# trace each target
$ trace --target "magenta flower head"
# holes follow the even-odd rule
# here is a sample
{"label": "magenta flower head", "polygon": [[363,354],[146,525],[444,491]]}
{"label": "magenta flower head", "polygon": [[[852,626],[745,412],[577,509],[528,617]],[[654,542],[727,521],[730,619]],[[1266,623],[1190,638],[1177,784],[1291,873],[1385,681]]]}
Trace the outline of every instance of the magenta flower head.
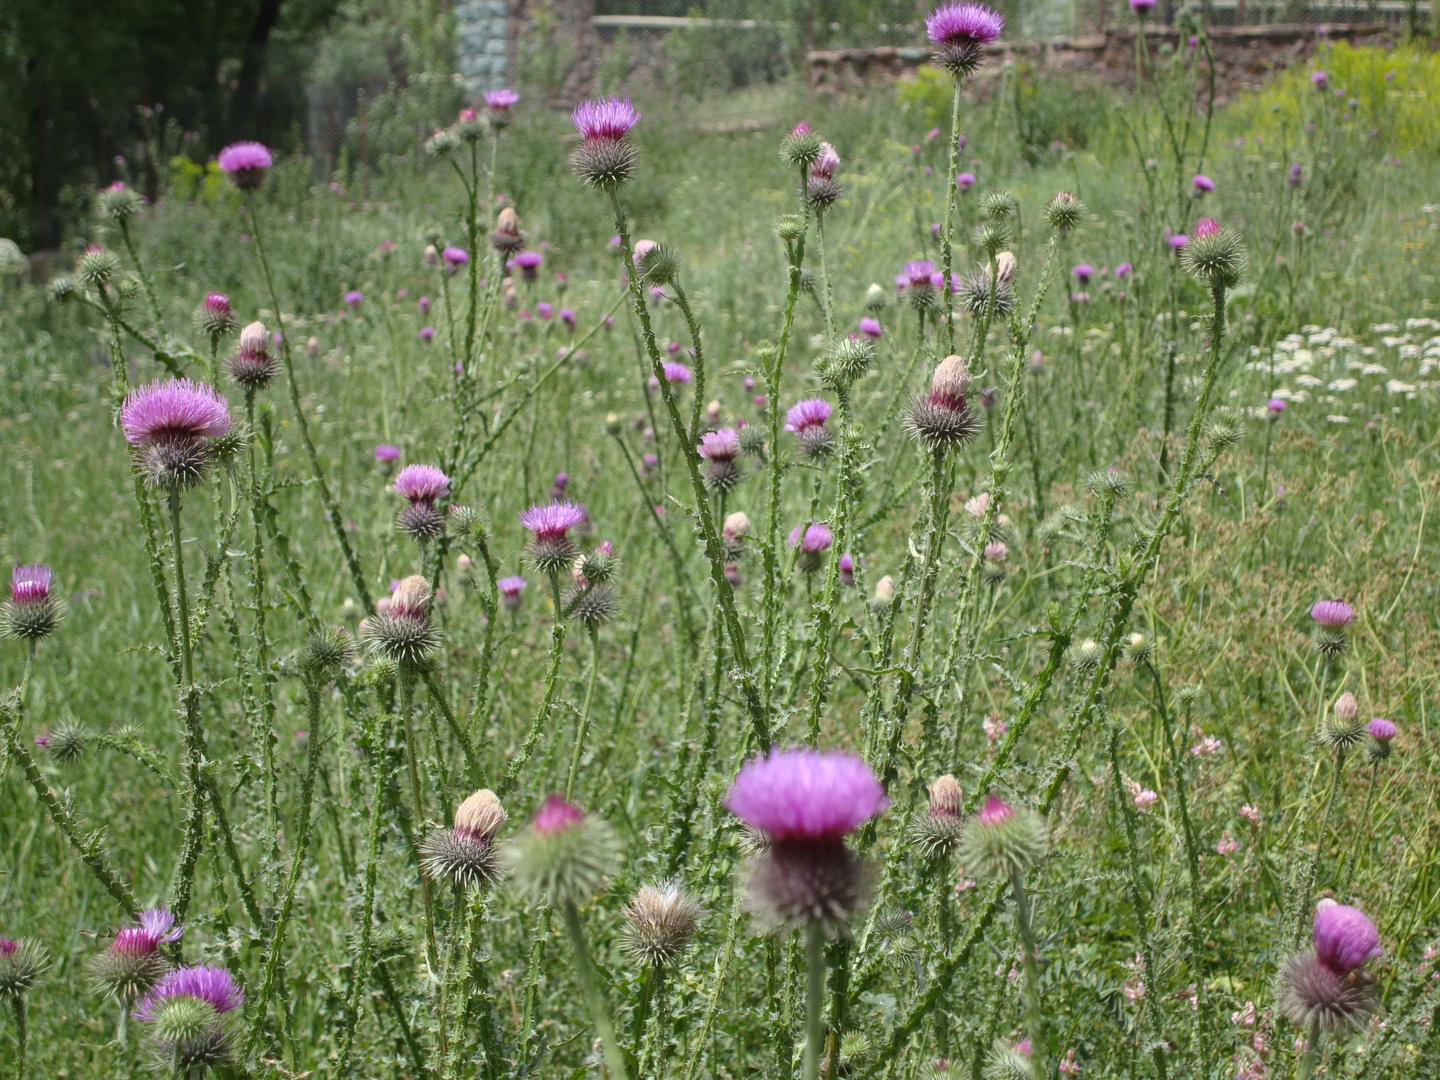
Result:
{"label": "magenta flower head", "polygon": [[728,809],[769,842],[747,869],[748,903],[755,915],[770,928],[818,923],[832,936],[868,898],[868,878],[865,865],[846,845],[843,838],[889,806],[884,790],[863,760],[847,753],[796,749],[753,759],[738,774],[724,803]]}
{"label": "magenta flower head", "polygon": [[1383,955],[1378,931],[1369,918],[1356,908],[1336,903],[1321,902],[1317,910],[1313,924],[1315,953],[1319,960],[1338,974],[1347,975],[1370,959]]}
{"label": "magenta flower head", "polygon": [[802,528],[798,526],[791,532],[789,539],[790,545],[798,548],[797,561],[801,570],[808,574],[816,572],[823,564],[824,553],[830,548],[833,542],[833,535],[828,526],[823,523],[813,523]]}
{"label": "magenta flower head", "polygon": [[119,999],[127,1004],[132,1004],[152,990],[168,970],[168,965],[159,952],[159,945],[179,940],[184,931],[174,927],[174,916],[164,907],[137,912],[138,926],[127,926],[117,932],[109,949],[90,958],[87,968],[98,989]]}
{"label": "magenta flower head", "polygon": [[1199,239],[1218,234],[1221,230],[1221,226],[1215,219],[1208,217],[1202,217],[1196,221],[1189,236]]}
{"label": "magenta flower head", "polygon": [[496,90],[486,91],[484,97],[488,110],[488,114],[491,125],[496,128],[503,128],[510,122],[511,116],[510,110],[519,100],[519,95],[508,87]]}
{"label": "magenta flower head", "polygon": [[967,872],[994,877],[1011,878],[1031,868],[1044,856],[1048,841],[1046,826],[1042,817],[1026,808],[1009,806],[992,792],[986,798],[980,810],[967,826],[962,840],[961,861]]}
{"label": "magenta flower head", "polygon": [[909,433],[934,453],[941,454],[963,446],[978,432],[981,422],[977,413],[967,403],[970,375],[964,360],[956,354],[945,358],[935,369],[928,395],[917,396],[908,405],[906,411],[906,426]]}
{"label": "magenta flower head", "polygon": [[1133,266],[1128,262],[1121,262],[1115,269],[1115,276],[1118,280],[1122,280],[1128,276],[1133,272]]}
{"label": "magenta flower head", "polygon": [[1383,718],[1375,718],[1368,723],[1367,730],[1370,736],[1380,742],[1388,742],[1397,736],[1397,726],[1392,722]]}
{"label": "magenta flower head", "polygon": [[391,463],[397,460],[400,455],[398,447],[388,444],[377,444],[374,450],[374,457],[377,462],[383,464]]}
{"label": "magenta flower head", "polygon": [[421,328],[418,332],[418,336],[422,342],[429,343],[433,340],[435,331],[433,327],[427,326]]}
{"label": "magenta flower head", "polygon": [[560,308],[557,314],[559,319],[568,329],[572,330],[576,327],[577,317],[575,311],[569,308]]}
{"label": "magenta flower head", "polygon": [[137,449],[141,467],[153,485],[179,490],[200,481],[214,456],[213,440],[230,432],[231,419],[225,399],[211,386],[186,379],[171,379],[135,388],[127,395],[121,406],[120,423],[126,440]]}
{"label": "magenta flower head", "polygon": [[272,155],[268,149],[258,142],[242,141],[223,148],[218,155],[216,164],[238,190],[247,191],[258,188],[263,181],[266,173],[273,165]]}
{"label": "magenta flower head", "polygon": [[453,271],[468,263],[469,259],[467,252],[463,249],[452,246],[448,246],[443,249],[441,256],[446,268]]}
{"label": "magenta flower head", "polygon": [[1333,630],[1343,628],[1354,620],[1354,611],[1352,607],[1343,601],[1335,600],[1318,601],[1312,606],[1310,614],[1312,619],[1322,627]]}
{"label": "magenta flower head", "polygon": [[51,595],[52,574],[50,568],[41,563],[13,567],[10,588],[10,599],[0,606],[0,636],[33,643],[53,632],[65,614],[62,600]]}
{"label": "magenta flower head", "polygon": [[864,316],[859,321],[858,327],[860,332],[870,339],[879,339],[883,334],[883,330],[880,323],[872,317],[868,316]]}
{"label": "magenta flower head", "polygon": [[1212,192],[1215,190],[1215,185],[1213,180],[1202,174],[1197,174],[1191,179],[1196,196]]}
{"label": "magenta flower head", "polygon": [[1095,273],[1094,267],[1086,263],[1081,263],[1072,268],[1072,273],[1082,286],[1087,284],[1090,279]]}
{"label": "magenta flower head", "polygon": [[933,279],[936,272],[934,264],[927,260],[913,260],[903,264],[902,273],[907,287],[914,289],[924,289],[933,287]]}
{"label": "magenta flower head", "polygon": [[663,364],[662,369],[665,380],[672,385],[688,385],[691,381],[692,377],[690,369],[684,364],[676,361],[670,361]]}
{"label": "magenta flower head", "polygon": [[843,554],[840,558],[838,564],[838,579],[841,585],[848,588],[855,586],[854,561],[851,555]]}
{"label": "magenta flower head", "polygon": [[1328,81],[1328,74],[1323,70],[1316,70],[1310,77],[1311,83],[1318,89],[1323,89]]}
{"label": "magenta flower head", "polygon": [[1266,407],[1267,418],[1272,420],[1277,419],[1288,409],[1288,404],[1284,399],[1276,398],[1267,400]]}
{"label": "magenta flower head", "polygon": [[363,294],[358,290],[349,290],[344,294],[343,299],[344,303],[353,310],[358,308],[363,300]]}
{"label": "magenta flower head", "polygon": [[998,13],[978,3],[961,2],[944,4],[933,11],[926,18],[927,37],[936,48],[935,60],[959,79],[968,76],[978,67],[985,46],[997,41],[1005,22]]}
{"label": "magenta flower head", "polygon": [[543,262],[543,257],[539,252],[531,251],[524,251],[515,256],[514,263],[520,269],[523,279],[528,282],[534,282],[538,277],[538,271]]}
{"label": "magenta flower head", "polygon": [[802,400],[787,411],[785,429],[796,434],[803,452],[812,459],[821,458],[828,454],[832,441],[832,434],[825,425],[831,414],[831,407],[827,401],[818,398]]}
{"label": "magenta flower head", "polygon": [[187,997],[206,1002],[219,1015],[241,1008],[244,1002],[244,992],[227,969],[212,965],[180,967],[163,978],[135,1010],[136,1018],[147,1023],[155,1020],[168,998]]}
{"label": "magenta flower head", "polygon": [[1129,0],[1131,9],[1142,19],[1155,7],[1155,0]]}
{"label": "magenta flower head", "polygon": [[522,576],[515,575],[502,578],[495,584],[500,593],[502,605],[509,611],[513,613],[518,611],[522,602],[522,594],[527,585],[526,581]]}
{"label": "magenta flower head", "polygon": [[516,888],[526,899],[562,907],[588,899],[598,892],[618,861],[619,849],[614,833],[604,821],[583,811],[557,795],[549,795],[530,826],[507,854]]}
{"label": "magenta flower head", "polygon": [[976,176],[972,173],[968,172],[961,172],[955,178],[955,185],[962,194],[967,191],[976,184],[977,180]]}
{"label": "magenta flower head", "polygon": [[606,191],[616,191],[629,179],[638,158],[636,150],[625,138],[640,118],[629,99],[609,97],[580,103],[570,117],[583,141],[572,155],[570,164],[584,184]]}
{"label": "magenta flower head", "polygon": [[703,434],[698,447],[698,455],[706,461],[705,475],[708,485],[717,492],[727,493],[737,485],[742,475],[737,459],[741,453],[740,433],[734,428],[727,427]]}
{"label": "magenta flower head", "polygon": [[449,479],[441,469],[433,465],[411,464],[401,469],[394,482],[393,490],[407,500],[409,505],[401,510],[397,519],[397,528],[423,543],[445,534],[446,516],[435,504],[438,499],[449,494]]}
{"label": "magenta flower head", "polygon": [[1166,236],[1166,242],[1172,251],[1178,252],[1185,247],[1188,242],[1188,236],[1182,233],[1177,233]]}
{"label": "magenta flower head", "polygon": [[568,501],[557,501],[543,506],[535,505],[522,512],[519,519],[522,527],[533,533],[533,538],[526,549],[532,563],[542,572],[552,577],[569,568],[575,560],[578,550],[573,540],[568,535],[569,530],[580,525],[585,518],[585,513],[580,507]]}
{"label": "magenta flower head", "polygon": [[195,331],[209,338],[212,344],[217,347],[220,340],[235,330],[238,321],[227,295],[219,292],[210,292],[193,311],[192,320]]}

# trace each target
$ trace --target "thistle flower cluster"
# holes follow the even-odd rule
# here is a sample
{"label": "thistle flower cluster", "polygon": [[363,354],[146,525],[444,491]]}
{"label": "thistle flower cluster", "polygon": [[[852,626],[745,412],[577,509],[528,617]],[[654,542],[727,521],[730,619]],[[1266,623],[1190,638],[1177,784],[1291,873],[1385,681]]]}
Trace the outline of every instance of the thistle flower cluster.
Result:
{"label": "thistle flower cluster", "polygon": [[564,616],[580,623],[592,632],[615,617],[619,604],[619,597],[613,583],[619,564],[609,541],[605,541],[590,553],[576,558],[572,565],[572,586],[567,592],[564,602]]}
{"label": "thistle flower cluster", "polygon": [[401,469],[394,482],[393,490],[407,501],[408,505],[400,510],[396,526],[403,532],[422,542],[433,540],[443,535],[446,528],[446,515],[436,504],[438,500],[449,494],[449,478],[440,468],[431,465],[411,464]]}
{"label": "thistle flower cluster", "polygon": [[421,871],[433,880],[446,881],[463,888],[476,889],[494,884],[500,878],[502,867],[494,839],[509,818],[495,793],[488,789],[479,789],[464,800],[456,810],[452,829],[432,829],[418,845]]}
{"label": "thistle flower cluster", "polygon": [[148,1025],[151,1046],[160,1065],[169,1067],[178,1075],[190,1075],[204,1069],[224,1066],[234,1059],[236,1035],[236,1013],[244,1004],[244,993],[226,968],[210,965],[178,968],[161,979],[135,1009],[135,1018]]}
{"label": "thistle flower cluster", "polygon": [[395,663],[422,670],[428,666],[440,644],[440,633],[430,619],[431,592],[427,580],[421,575],[412,575],[398,582],[382,611],[368,617],[361,623],[360,636],[368,644],[372,654]]}
{"label": "thistle flower cluster", "polygon": [[89,958],[87,968],[97,991],[116,998],[129,1006],[151,991],[171,967],[159,949],[161,945],[179,940],[184,929],[175,927],[173,914],[163,907],[136,912],[137,925],[119,929],[108,949]]}
{"label": "thistle flower cluster", "polygon": [[978,433],[982,422],[979,416],[967,403],[970,375],[964,360],[957,354],[945,358],[935,369],[929,393],[911,400],[906,409],[906,429],[934,454],[943,454],[962,447]]}
{"label": "thistle flower cluster", "polygon": [[52,570],[43,564],[16,565],[12,570],[9,600],[0,605],[0,634],[7,638],[33,643],[51,634],[66,614],[64,602],[51,594]]}
{"label": "thistle flower cluster", "polygon": [[227,402],[212,386],[182,378],[148,384],[131,391],[121,404],[120,421],[125,438],[136,450],[137,464],[151,485],[177,491],[201,482],[216,453],[215,441],[229,432],[231,423]]}
{"label": "thistle flower cluster", "polygon": [[617,191],[627,182],[638,159],[638,153],[625,137],[641,118],[628,99],[610,97],[592,101],[584,101],[573,111],[571,119],[582,140],[581,144],[571,155],[571,166],[583,183],[607,192]]}
{"label": "thistle flower cluster", "polygon": [[1364,966],[1368,960],[1383,954],[1377,928],[1359,909],[1323,899],[1317,907],[1313,925],[1313,948],[1294,953],[1284,961],[1276,984],[1281,1012],[1304,1030],[1314,1021],[1323,1033],[1332,1035],[1360,1029],[1374,1008],[1371,979]]}
{"label": "thistle flower cluster", "polygon": [[853,914],[864,906],[869,896],[869,873],[865,862],[845,844],[845,837],[885,809],[889,802],[878,780],[861,759],[844,753],[797,749],[753,759],[736,776],[724,805],[765,840],[765,846],[751,860],[745,873],[749,908],[762,924],[772,929],[819,923],[828,935],[835,936]]}
{"label": "thistle flower cluster", "polygon": [[528,829],[507,851],[506,858],[517,891],[531,902],[548,904],[553,907],[582,902],[598,892],[619,862],[619,845],[612,828],[602,819],[588,814],[556,795],[550,795]]}
{"label": "thistle flower cluster", "polygon": [[979,65],[985,46],[997,40],[1005,22],[998,13],[978,3],[961,2],[945,4],[931,12],[926,19],[927,38],[935,47],[935,62],[945,68],[958,80],[971,75]]}

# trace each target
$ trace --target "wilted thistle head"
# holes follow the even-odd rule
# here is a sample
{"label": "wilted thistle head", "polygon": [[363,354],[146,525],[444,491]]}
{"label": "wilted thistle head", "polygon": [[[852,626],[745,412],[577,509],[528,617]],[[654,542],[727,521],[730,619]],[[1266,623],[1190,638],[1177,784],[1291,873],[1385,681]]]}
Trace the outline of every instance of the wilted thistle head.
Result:
{"label": "wilted thistle head", "polygon": [[863,760],[845,753],[798,749],[751,759],[736,776],[724,805],[749,827],[763,833],[770,844],[752,859],[747,872],[748,905],[762,923],[774,928],[819,922],[832,937],[868,897],[868,876],[864,862],[844,844],[845,836],[881,812],[889,803],[878,781]]}
{"label": "wilted thistle head", "polygon": [[619,860],[619,844],[608,823],[579,809],[558,796],[550,795],[527,831],[518,838],[506,855],[517,891],[528,900],[553,906],[582,902],[598,891]]}
{"label": "wilted thistle head", "polygon": [[362,624],[362,634],[372,653],[400,664],[422,669],[427,666],[440,643],[440,634],[429,619],[430,589],[425,577],[413,575],[402,580],[392,593],[386,609],[366,618]]}
{"label": "wilted thistle head", "polygon": [[629,99],[609,97],[580,103],[572,113],[572,122],[582,138],[581,144],[571,155],[571,166],[584,184],[606,191],[616,191],[627,182],[638,159],[638,152],[625,138],[640,118]]}
{"label": "wilted thistle head", "polygon": [[983,55],[983,47],[997,40],[1004,25],[1004,20],[998,13],[978,3],[962,2],[945,4],[932,11],[926,18],[927,38],[936,47],[935,60],[940,66],[945,67],[957,80],[967,77],[977,68]]}
{"label": "wilted thistle head", "polygon": [[261,390],[272,380],[275,370],[275,361],[270,351],[269,336],[262,322],[255,321],[245,327],[241,332],[236,351],[227,359],[227,368],[233,380],[239,385],[247,389]]}
{"label": "wilted thistle head", "polygon": [[0,997],[15,999],[23,998],[49,966],[49,955],[41,944],[27,938],[16,941],[0,938]]}
{"label": "wilted thistle head", "polygon": [[910,829],[910,838],[926,857],[933,857],[956,851],[964,832],[965,820],[961,811],[963,798],[960,785],[953,775],[946,774],[939,777],[929,785],[929,803],[927,811],[912,818]]}
{"label": "wilted thistle head", "polygon": [[493,884],[500,877],[501,867],[494,839],[508,818],[497,796],[488,789],[480,789],[465,799],[456,810],[453,828],[431,830],[419,844],[420,868],[431,880],[444,880],[465,888],[478,888]]}
{"label": "wilted thistle head", "polygon": [[840,158],[830,143],[821,141],[820,154],[810,166],[805,185],[805,196],[812,207],[822,213],[835,203],[843,193],[842,187],[834,176],[840,165]]}
{"label": "wilted thistle head", "polygon": [[982,422],[979,416],[967,403],[970,375],[964,360],[956,354],[945,358],[935,369],[929,394],[912,399],[906,409],[906,429],[933,453],[945,453],[962,447],[971,440],[980,429]]}
{"label": "wilted thistle head", "polygon": [[243,141],[224,147],[217,156],[218,167],[238,190],[247,191],[257,188],[263,181],[266,173],[273,165],[272,155],[268,149],[258,142]]}
{"label": "wilted thistle head", "polygon": [[823,151],[824,144],[819,135],[812,130],[808,124],[801,121],[781,140],[780,153],[781,158],[793,167],[807,169],[819,159]]}
{"label": "wilted thistle head", "polygon": [[982,875],[1007,878],[1024,872],[1036,865],[1045,854],[1048,840],[1046,825],[1039,815],[1025,807],[1012,808],[992,793],[987,796],[981,809],[967,824],[961,845],[961,861],[968,871]]}
{"label": "wilted thistle head", "polygon": [[10,597],[0,608],[0,632],[4,637],[33,643],[53,632],[65,615],[64,602],[51,593],[52,573],[49,567],[42,564],[13,566],[10,587]]}
{"label": "wilted thistle head", "polygon": [[197,306],[192,315],[192,322],[196,332],[210,338],[212,344],[217,344],[220,339],[232,332],[238,324],[238,320],[225,293],[211,292]]}
{"label": "wilted thistle head", "polygon": [[138,926],[125,927],[118,931],[109,949],[90,957],[87,966],[96,990],[131,1004],[151,990],[170,968],[159,950],[160,945],[178,940],[184,931],[174,927],[174,916],[164,907],[137,912]]}
{"label": "wilted thistle head", "polygon": [[535,505],[522,512],[519,518],[521,526],[534,535],[527,547],[527,553],[533,565],[546,575],[555,575],[572,566],[578,551],[567,531],[580,525],[585,517],[583,509],[568,501],[558,501],[545,505]]}
{"label": "wilted thistle head", "polygon": [[226,401],[213,387],[182,378],[147,384],[133,390],[124,398],[120,413],[120,423],[126,440],[137,448],[139,464],[149,482],[158,487],[179,490],[199,482],[213,459],[215,451],[214,440],[230,432],[231,420]]}
{"label": "wilted thistle head", "polygon": [[1045,217],[1050,226],[1063,238],[1078,224],[1084,212],[1084,205],[1076,196],[1063,191],[1056,194],[1047,204],[1044,211]]}
{"label": "wilted thistle head", "polygon": [[96,209],[101,216],[119,221],[123,221],[140,213],[143,205],[143,200],[139,193],[128,187],[121,181],[117,181],[98,192],[96,200]]}
{"label": "wilted thistle head", "polygon": [[1322,724],[1320,739],[1322,744],[1337,750],[1350,750],[1359,744],[1366,735],[1364,723],[1360,719],[1358,705],[1354,694],[1347,690],[1336,701]]}
{"label": "wilted thistle head", "polygon": [[846,390],[868,373],[874,358],[874,346],[870,341],[854,333],[836,341],[818,366],[818,374],[822,383],[829,388],[836,391]]}
{"label": "wilted thistle head", "polygon": [[[988,267],[982,267],[973,272],[960,282],[959,296],[962,305],[975,319],[984,316],[990,304],[992,278]],[[993,315],[1003,320],[1009,318],[1015,307],[1015,295],[1013,283],[1001,275],[995,282]]]}
{"label": "wilted thistle head", "polygon": [[669,966],[680,958],[693,940],[699,920],[707,913],[702,905],[689,896],[678,879],[668,879],[655,884],[646,884],[639,888],[623,912],[624,926],[621,932],[621,947],[635,962],[658,968]]}
{"label": "wilted thistle head", "polygon": [[519,218],[517,212],[512,207],[505,207],[498,213],[495,230],[491,234],[491,245],[503,256],[513,255],[522,249],[524,241]]}
{"label": "wilted thistle head", "polygon": [[1210,219],[1202,219],[1196,226],[1180,253],[1180,264],[1182,268],[1214,289],[1231,289],[1238,285],[1243,277],[1246,263],[1246,252],[1241,234],[1232,225],[1219,226]]}

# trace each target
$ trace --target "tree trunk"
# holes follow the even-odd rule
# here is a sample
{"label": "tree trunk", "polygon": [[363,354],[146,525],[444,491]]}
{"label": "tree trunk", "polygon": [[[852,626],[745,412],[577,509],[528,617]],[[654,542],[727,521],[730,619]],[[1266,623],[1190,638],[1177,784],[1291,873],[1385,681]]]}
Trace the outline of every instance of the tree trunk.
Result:
{"label": "tree trunk", "polygon": [[279,18],[283,0],[261,0],[246,45],[234,98],[231,105],[230,130],[232,139],[251,138],[254,134],[249,130],[254,121],[261,77],[268,39]]}

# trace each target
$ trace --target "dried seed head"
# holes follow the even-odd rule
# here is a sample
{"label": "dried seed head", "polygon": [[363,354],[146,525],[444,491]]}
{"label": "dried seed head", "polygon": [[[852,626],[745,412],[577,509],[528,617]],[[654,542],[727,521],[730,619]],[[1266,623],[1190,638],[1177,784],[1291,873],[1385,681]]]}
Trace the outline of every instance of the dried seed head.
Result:
{"label": "dried seed head", "polygon": [[996,268],[998,281],[1006,285],[1013,281],[1018,265],[1018,261],[1013,253],[1009,251],[1000,251],[996,257]]}
{"label": "dried seed head", "polygon": [[625,925],[622,931],[622,949],[636,961],[654,967],[665,967],[677,961],[693,940],[699,919],[706,914],[704,907],[686,893],[678,880],[670,879],[654,885],[642,885],[623,912]]}

